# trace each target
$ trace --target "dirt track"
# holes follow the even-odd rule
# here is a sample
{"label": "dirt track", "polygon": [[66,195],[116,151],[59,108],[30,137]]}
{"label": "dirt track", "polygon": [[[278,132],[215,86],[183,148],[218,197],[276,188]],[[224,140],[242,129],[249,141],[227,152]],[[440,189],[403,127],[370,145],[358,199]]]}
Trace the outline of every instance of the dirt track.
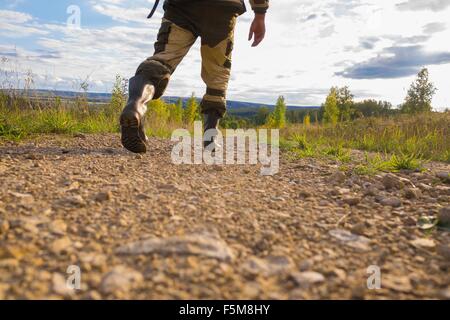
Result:
{"label": "dirt track", "polygon": [[[160,299],[216,298],[221,299],[298,299],[450,298],[450,232],[444,228],[425,233],[415,225],[422,215],[449,216],[450,188],[432,172],[361,178],[340,173],[336,164],[311,159],[290,161],[282,155],[280,173],[273,177],[262,177],[258,166],[239,166],[173,165],[170,159],[171,143],[161,139],[151,139],[151,152],[144,156],[133,155],[120,148],[118,135],[100,135],[71,138],[52,137],[18,145],[6,144],[0,146],[0,299],[57,298],[90,299],[113,298]],[[81,290],[74,292],[65,286],[68,265],[81,267]],[[381,268],[382,290],[367,290],[367,267],[377,265]],[[450,172],[450,165],[439,164],[438,170]]]}

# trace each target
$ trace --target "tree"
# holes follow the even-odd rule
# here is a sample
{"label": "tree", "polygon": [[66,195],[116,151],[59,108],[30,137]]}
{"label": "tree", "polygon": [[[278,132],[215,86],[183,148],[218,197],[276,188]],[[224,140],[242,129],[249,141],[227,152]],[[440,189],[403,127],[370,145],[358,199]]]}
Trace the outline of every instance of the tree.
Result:
{"label": "tree", "polygon": [[196,120],[199,112],[199,106],[196,98],[194,94],[194,92],[191,97],[188,99],[186,107],[184,111],[184,120],[185,124],[190,125]]}
{"label": "tree", "polygon": [[333,87],[332,87],[328,96],[327,96],[325,104],[323,106],[323,119],[324,123],[326,123],[337,124],[339,117],[339,111],[337,103],[337,88]]}
{"label": "tree", "polygon": [[339,117],[341,122],[351,120],[352,117],[354,112],[354,96],[350,91],[348,86],[346,86],[342,88],[336,88],[337,108],[338,106],[339,113]]}
{"label": "tree", "polygon": [[437,90],[434,85],[429,79],[429,73],[427,68],[423,68],[418,74],[416,80],[412,83],[405,99],[405,103],[401,107],[402,112],[409,113],[431,112],[433,106],[431,105],[432,99]]}
{"label": "tree", "polygon": [[308,127],[311,125],[311,117],[309,113],[307,113],[303,120],[303,124]]}
{"label": "tree", "polygon": [[359,117],[373,117],[385,116],[395,113],[392,109],[392,104],[388,102],[384,101],[378,101],[371,99],[367,100],[355,103],[354,108]]}
{"label": "tree", "polygon": [[267,123],[268,126],[274,128],[278,128],[280,129],[285,127],[286,123],[286,112],[287,108],[284,97],[280,96],[277,101],[274,111],[270,115],[268,118]]}
{"label": "tree", "polygon": [[128,84],[128,80],[124,78],[119,75],[116,75],[115,83],[114,83],[113,87],[110,101],[109,106],[105,111],[108,115],[113,116],[121,112],[126,103],[127,99]]}
{"label": "tree", "polygon": [[270,112],[269,108],[265,106],[261,106],[258,110],[256,115],[255,118],[255,123],[258,125],[262,125],[266,123],[269,116]]}

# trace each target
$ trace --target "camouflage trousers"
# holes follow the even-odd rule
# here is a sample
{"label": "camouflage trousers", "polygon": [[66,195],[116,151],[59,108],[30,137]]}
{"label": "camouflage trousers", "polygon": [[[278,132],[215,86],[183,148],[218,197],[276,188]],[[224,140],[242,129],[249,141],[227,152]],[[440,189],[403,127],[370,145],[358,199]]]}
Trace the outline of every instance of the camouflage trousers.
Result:
{"label": "camouflage trousers", "polygon": [[222,117],[226,111],[226,96],[231,70],[231,60],[236,19],[239,14],[235,9],[218,5],[194,2],[182,5],[164,4],[165,12],[155,45],[155,51],[153,56],[145,60],[138,68],[136,73],[144,76],[155,85],[156,91],[154,99],[161,98],[168,84],[170,77],[195,42],[197,38],[201,37],[201,47],[202,67],[201,76],[207,88],[201,103],[201,113],[208,113],[215,110]]}

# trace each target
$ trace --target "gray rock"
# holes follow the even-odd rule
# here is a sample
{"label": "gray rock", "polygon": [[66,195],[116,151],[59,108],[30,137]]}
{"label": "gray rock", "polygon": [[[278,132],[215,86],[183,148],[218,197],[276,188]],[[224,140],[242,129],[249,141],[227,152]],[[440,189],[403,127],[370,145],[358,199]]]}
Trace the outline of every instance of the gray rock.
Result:
{"label": "gray rock", "polygon": [[367,238],[363,236],[357,235],[354,234],[347,230],[339,229],[334,229],[329,232],[330,235],[344,244],[350,247],[360,251],[368,251],[371,249],[370,246],[370,239]]}
{"label": "gray rock", "polygon": [[437,251],[443,258],[449,261],[450,261],[450,245],[448,244],[445,244],[438,246]]}
{"label": "gray rock", "polygon": [[436,176],[444,182],[449,183],[450,183],[450,173],[446,172],[438,172],[437,171]]}
{"label": "gray rock", "polygon": [[402,202],[399,198],[393,197],[388,197],[390,198],[385,198],[381,199],[380,203],[384,206],[390,206],[396,208],[402,206]]}
{"label": "gray rock", "polygon": [[129,255],[150,254],[154,253],[163,254],[171,254],[194,255],[202,256],[223,261],[231,261],[235,258],[232,251],[224,241],[215,236],[208,234],[190,234],[190,235],[170,237],[171,238],[152,238],[147,240],[139,241],[119,247],[116,251],[119,254]]}
{"label": "gray rock", "polygon": [[270,276],[282,274],[290,270],[294,267],[294,263],[289,257],[283,256],[270,256],[263,259],[253,257],[249,258],[242,266],[243,271],[250,274],[255,275],[259,275]]}
{"label": "gray rock", "polygon": [[311,286],[312,285],[322,283],[325,281],[325,277],[321,274],[317,272],[311,271],[307,271],[303,272],[296,272],[291,274],[292,279],[294,280],[297,285],[303,288],[307,288]]}
{"label": "gray rock", "polygon": [[438,215],[439,224],[443,226],[449,226],[450,224],[450,206],[442,208],[441,208]]}

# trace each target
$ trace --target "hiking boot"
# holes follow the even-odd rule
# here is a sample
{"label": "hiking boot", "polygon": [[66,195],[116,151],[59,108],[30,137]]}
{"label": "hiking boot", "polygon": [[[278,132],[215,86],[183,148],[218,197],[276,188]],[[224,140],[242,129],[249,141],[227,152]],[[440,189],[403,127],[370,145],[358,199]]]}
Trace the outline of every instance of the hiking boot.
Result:
{"label": "hiking boot", "polygon": [[146,104],[154,97],[155,89],[151,82],[147,81],[142,75],[137,75],[129,80],[129,96],[128,101],[120,117],[121,135],[121,141],[123,146],[128,150],[135,153],[145,153],[147,150],[147,145],[148,139],[145,134],[144,117],[147,110]]}
{"label": "hiking boot", "polygon": [[203,142],[205,150],[207,147],[211,152],[215,152],[217,148],[218,149],[221,148],[221,145],[217,143],[217,139],[219,123],[221,117],[218,113],[214,111],[210,111],[204,115],[204,133],[208,132],[209,133],[209,137],[204,136],[204,140]]}

